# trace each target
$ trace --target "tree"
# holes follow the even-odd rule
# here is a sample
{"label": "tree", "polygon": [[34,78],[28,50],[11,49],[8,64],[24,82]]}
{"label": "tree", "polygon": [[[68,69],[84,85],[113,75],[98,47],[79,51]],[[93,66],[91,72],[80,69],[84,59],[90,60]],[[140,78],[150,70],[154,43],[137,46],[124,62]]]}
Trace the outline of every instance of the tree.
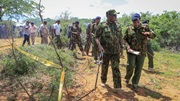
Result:
{"label": "tree", "polygon": [[4,16],[8,18],[15,18],[13,19],[19,20],[21,16],[22,17],[27,17],[36,16],[37,14],[38,9],[37,11],[38,4],[35,1],[31,0],[0,0],[0,18],[2,18]]}

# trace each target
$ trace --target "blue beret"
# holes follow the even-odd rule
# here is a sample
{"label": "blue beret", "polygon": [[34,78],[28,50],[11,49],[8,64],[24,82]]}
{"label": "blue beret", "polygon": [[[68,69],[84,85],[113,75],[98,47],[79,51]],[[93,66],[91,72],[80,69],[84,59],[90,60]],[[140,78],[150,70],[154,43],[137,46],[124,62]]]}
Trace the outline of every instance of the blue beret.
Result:
{"label": "blue beret", "polygon": [[98,16],[94,19],[102,19],[100,18],[102,17]]}
{"label": "blue beret", "polygon": [[137,13],[136,13],[132,15],[132,21],[139,20],[141,19],[140,15]]}

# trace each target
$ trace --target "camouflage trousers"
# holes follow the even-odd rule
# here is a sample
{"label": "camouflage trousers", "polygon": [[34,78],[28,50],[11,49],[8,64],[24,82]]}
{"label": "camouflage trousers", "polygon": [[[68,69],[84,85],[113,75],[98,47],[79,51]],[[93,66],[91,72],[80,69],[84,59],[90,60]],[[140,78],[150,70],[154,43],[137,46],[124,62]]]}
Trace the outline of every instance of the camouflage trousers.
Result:
{"label": "camouflage trousers", "polygon": [[91,38],[87,38],[86,41],[85,48],[87,56],[89,53],[90,48],[92,43],[92,39]]}
{"label": "camouflage trousers", "polygon": [[71,38],[71,43],[72,41],[70,48],[72,50],[74,50],[76,48],[76,44],[77,44],[81,52],[82,50],[83,52],[83,49],[80,35],[72,35]]}
{"label": "camouflage trousers", "polygon": [[120,55],[118,54],[104,54],[103,58],[103,62],[101,72],[101,81],[102,83],[106,83],[107,79],[107,75],[108,71],[109,63],[111,61],[112,74],[113,76],[114,88],[120,88],[122,87],[121,82],[121,76],[119,68],[120,59]]}

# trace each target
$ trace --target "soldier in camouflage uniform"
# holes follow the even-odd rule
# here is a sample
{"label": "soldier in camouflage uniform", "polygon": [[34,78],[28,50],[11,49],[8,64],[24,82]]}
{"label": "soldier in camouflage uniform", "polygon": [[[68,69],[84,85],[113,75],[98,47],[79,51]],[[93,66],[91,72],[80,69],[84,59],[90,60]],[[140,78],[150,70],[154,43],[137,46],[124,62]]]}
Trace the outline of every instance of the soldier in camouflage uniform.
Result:
{"label": "soldier in camouflage uniform", "polygon": [[91,30],[91,34],[93,38],[92,41],[93,41],[92,52],[94,56],[94,63],[98,63],[97,62],[98,57],[97,59],[98,55],[98,47],[95,41],[95,33],[100,23],[101,18],[102,17],[98,16],[95,18],[95,22],[92,26]]}
{"label": "soldier in camouflage uniform", "polygon": [[105,84],[107,80],[107,76],[109,63],[111,60],[111,65],[113,77],[113,79],[115,91],[122,91],[121,88],[122,87],[121,82],[121,76],[119,68],[120,58],[120,49],[122,45],[122,30],[120,25],[116,23],[116,18],[118,13],[119,15],[119,12],[117,12],[113,9],[112,9],[106,12],[107,21],[106,22],[102,22],[98,27],[95,33],[96,41],[97,44],[99,48],[99,51],[104,53],[103,58],[102,69],[101,74],[101,78],[102,86],[103,86],[107,85]]}
{"label": "soldier in camouflage uniform", "polygon": [[[152,48],[152,45],[151,40],[149,37],[147,40],[147,49],[148,63],[148,70],[150,71],[154,71],[154,64],[153,60],[154,52]],[[149,25],[149,20],[146,20],[142,22],[143,24],[149,26],[148,23]]]}
{"label": "soldier in camouflage uniform", "polygon": [[81,28],[79,26],[79,21],[75,21],[75,23],[73,27],[71,27],[71,41],[72,43],[70,49],[73,50],[76,48],[76,43],[78,45],[81,52],[82,52],[82,56],[85,56],[85,54],[84,54],[81,40],[81,36],[80,35],[82,32]]}
{"label": "soldier in camouflage uniform", "polygon": [[[148,29],[147,26],[143,26],[140,22],[140,15],[137,13],[136,13],[132,16],[133,26],[128,28],[126,31],[124,38],[125,42],[126,42],[127,50],[127,54],[128,64],[126,68],[126,74],[125,78],[126,80],[126,84],[128,84],[130,79],[132,76],[134,70],[134,75],[132,79],[133,90],[136,91],[138,91],[138,88],[137,88],[140,78],[143,65],[145,57],[147,50],[147,38],[152,38],[152,40],[156,36],[153,31]],[[141,53],[138,55],[133,54],[134,50],[135,51],[139,51]]]}
{"label": "soldier in camouflage uniform", "polygon": [[89,51],[92,41],[91,29],[93,24],[94,24],[95,20],[93,19],[92,18],[92,22],[88,24],[88,25],[86,29],[86,41],[85,48],[87,57],[89,55]]}

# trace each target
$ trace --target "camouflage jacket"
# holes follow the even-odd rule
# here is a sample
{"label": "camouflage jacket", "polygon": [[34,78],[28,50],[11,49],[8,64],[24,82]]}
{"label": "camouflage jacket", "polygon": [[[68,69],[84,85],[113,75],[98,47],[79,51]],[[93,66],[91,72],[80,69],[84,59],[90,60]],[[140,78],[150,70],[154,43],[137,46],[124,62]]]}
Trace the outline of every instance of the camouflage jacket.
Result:
{"label": "camouflage jacket", "polygon": [[[136,50],[134,51],[139,51],[143,54],[146,54],[147,48],[147,38],[151,38],[152,39],[156,37],[155,33],[150,29],[149,28],[148,26],[143,26],[142,24],[137,28],[132,27],[134,26],[129,26],[126,31],[125,34],[124,39],[126,42],[126,46],[129,45],[131,49]],[[144,32],[150,32],[150,35],[145,35],[141,34]]]}
{"label": "camouflage jacket", "polygon": [[92,23],[89,23],[86,29],[86,39],[91,39],[92,38],[91,33]]}
{"label": "camouflage jacket", "polygon": [[[91,33],[95,34],[97,33],[95,33],[98,28],[99,24],[94,23],[92,26],[91,31]],[[92,36],[95,37],[95,36],[96,35]]]}
{"label": "camouflage jacket", "polygon": [[[72,26],[71,28],[71,32],[72,36],[71,34],[72,37],[78,35],[80,35],[82,33],[82,29],[79,27]],[[76,33],[76,34],[75,35],[75,33]]]}
{"label": "camouflage jacket", "polygon": [[120,52],[120,41],[122,38],[122,30],[120,24],[116,23],[102,22],[98,27],[95,33],[95,37],[99,39],[101,44],[105,51],[104,55],[105,54],[119,54]]}

